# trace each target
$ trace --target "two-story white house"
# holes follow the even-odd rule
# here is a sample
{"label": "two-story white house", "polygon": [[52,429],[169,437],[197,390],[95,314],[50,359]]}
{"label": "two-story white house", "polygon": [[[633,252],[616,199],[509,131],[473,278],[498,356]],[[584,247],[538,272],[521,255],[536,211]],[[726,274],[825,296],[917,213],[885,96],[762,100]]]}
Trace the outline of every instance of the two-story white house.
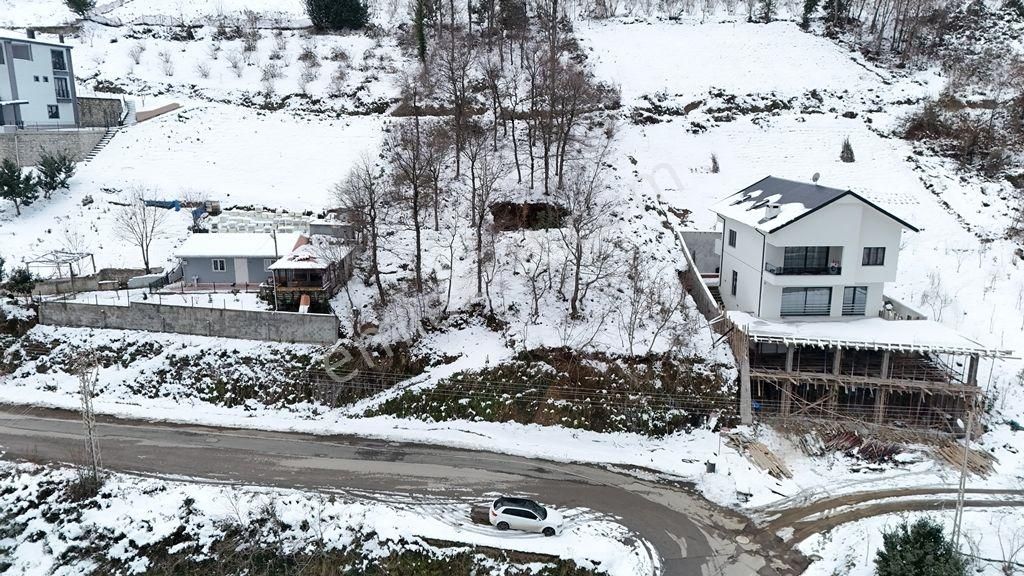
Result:
{"label": "two-story white house", "polygon": [[918,229],[852,191],[793,181],[770,176],[714,204],[712,210],[718,215],[723,231],[720,250],[720,294],[726,309],[742,311],[763,319],[804,316],[835,317],[877,316],[883,305],[883,283],[895,281],[902,231]]}
{"label": "two-story white house", "polygon": [[76,94],[70,45],[39,40],[33,31],[29,30],[23,35],[0,31],[0,132],[6,127],[29,127],[38,128],[61,127],[76,127],[79,123],[79,109]]}

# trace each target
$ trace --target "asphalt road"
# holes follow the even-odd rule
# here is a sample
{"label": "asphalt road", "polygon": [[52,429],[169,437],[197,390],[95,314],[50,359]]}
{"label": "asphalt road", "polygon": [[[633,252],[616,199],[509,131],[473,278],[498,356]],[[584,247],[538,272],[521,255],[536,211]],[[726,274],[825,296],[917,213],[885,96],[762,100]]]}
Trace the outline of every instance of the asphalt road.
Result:
{"label": "asphalt road", "polygon": [[[625,472],[584,465],[559,463],[490,453],[344,437],[328,437],[101,418],[98,426],[104,467],[116,471],[161,476],[202,478],[213,481],[307,489],[343,489],[463,497],[494,492],[532,494],[554,506],[589,508],[613,515],[653,545],[662,561],[665,574],[675,576],[735,576],[799,574],[806,560],[769,534],[749,526],[746,517],[710,503],[685,486],[651,480],[643,471]],[[83,449],[81,420],[75,412],[0,406],[0,448],[6,458],[43,462],[79,461]]]}

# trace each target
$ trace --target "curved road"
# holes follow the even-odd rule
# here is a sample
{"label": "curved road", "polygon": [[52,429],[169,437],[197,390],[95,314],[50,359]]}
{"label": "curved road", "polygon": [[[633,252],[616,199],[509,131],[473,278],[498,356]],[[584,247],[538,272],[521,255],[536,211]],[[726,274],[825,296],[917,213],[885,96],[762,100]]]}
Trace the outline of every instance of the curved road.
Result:
{"label": "curved road", "polygon": [[[800,574],[807,562],[770,533],[754,528],[744,516],[711,503],[685,487],[645,480],[646,474],[611,471],[593,466],[559,463],[490,453],[344,437],[328,437],[100,418],[98,426],[105,468],[124,472],[163,476],[183,476],[238,483],[307,489],[345,489],[462,497],[493,492],[536,494],[542,501],[562,507],[585,507],[616,516],[655,547],[667,576],[760,576]],[[0,449],[6,457],[41,462],[79,461],[83,450],[81,420],[76,412],[0,406]]]}

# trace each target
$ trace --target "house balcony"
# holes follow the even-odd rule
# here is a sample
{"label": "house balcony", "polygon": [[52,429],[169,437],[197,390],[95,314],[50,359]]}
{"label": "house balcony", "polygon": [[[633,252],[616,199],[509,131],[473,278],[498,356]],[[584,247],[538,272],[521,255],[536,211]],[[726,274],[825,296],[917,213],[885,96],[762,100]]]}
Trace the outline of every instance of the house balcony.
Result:
{"label": "house balcony", "polygon": [[782,266],[767,262],[764,266],[765,271],[772,275],[781,276],[837,276],[842,274],[842,267],[837,265],[835,266]]}

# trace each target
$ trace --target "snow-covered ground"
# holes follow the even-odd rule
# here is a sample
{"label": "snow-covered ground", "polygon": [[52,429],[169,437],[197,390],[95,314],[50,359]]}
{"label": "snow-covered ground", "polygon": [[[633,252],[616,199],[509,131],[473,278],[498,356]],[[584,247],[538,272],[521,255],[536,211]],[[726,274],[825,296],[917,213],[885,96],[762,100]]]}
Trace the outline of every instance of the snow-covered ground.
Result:
{"label": "snow-covered ground", "polygon": [[121,290],[86,292],[60,298],[65,301],[100,305],[129,306],[130,302],[144,302],[179,306],[244,310],[268,310],[272,307],[258,298],[258,294],[241,292],[237,294],[226,292],[207,293],[199,292],[169,293],[152,293],[147,289],[134,289],[132,290]]}
{"label": "snow-covered ground", "polygon": [[[1003,238],[1009,219],[1009,185],[960,173],[954,165],[891,135],[915,101],[936,95],[945,81],[935,70],[894,73],[830,42],[799,30],[795,24],[625,22],[612,20],[576,27],[599,78],[622,85],[625,114],[650,105],[644,96],[679,107],[700,101],[696,108],[645,126],[621,121],[611,161],[616,175],[614,187],[627,201],[620,219],[637,223],[616,229],[617,238],[640,239],[653,267],[672,266],[679,258],[657,234],[660,222],[644,213],[645,199],[692,211],[692,227],[705,230],[715,224],[709,205],[769,174],[803,181],[820,172],[823,185],[854,188],[922,229],[904,238],[897,281],[886,293],[918,308],[925,289],[945,294],[947,305],[921,311],[974,339],[994,347],[1024,351],[1024,277],[1015,244]],[[195,44],[148,38],[140,65],[130,63],[131,41],[108,42],[117,31],[92,27],[76,48],[76,58],[89,78],[115,80],[137,93],[142,108],[177,100],[183,110],[122,131],[93,164],[81,166],[70,191],[29,208],[20,219],[0,207],[0,253],[11,261],[59,245],[67,227],[85,233],[100,267],[138,265],[142,258],[119,245],[110,232],[111,190],[139,184],[170,195],[197,189],[224,203],[319,210],[329,203],[330,188],[363,153],[375,154],[386,119],[381,116],[315,115],[292,101],[280,112],[239,106],[231,100],[260,91],[258,65],[246,66],[238,79],[221,55],[205,80],[196,71],[211,43],[208,29]],[[843,455],[808,459],[792,442],[767,429],[756,433],[789,463],[795,478],[779,481],[756,469],[706,429],[657,439],[625,434],[605,435],[548,427],[458,421],[438,423],[356,415],[377,399],[348,410],[222,408],[198,402],[185,415],[176,401],[140,398],[118,387],[125,376],[107,372],[96,408],[106,413],[246,427],[364,435],[477,448],[556,459],[640,465],[694,480],[706,496],[739,507],[738,490],[752,494],[748,508],[780,500],[867,489],[956,483],[956,472],[930,459],[868,468]],[[573,343],[590,336],[588,326],[569,334],[554,316],[527,323],[522,306],[505,334],[474,328],[433,335],[423,344],[460,358],[411,384],[424,385],[452,371],[483,367],[513,356],[515,349]],[[1019,488],[1024,477],[1024,460],[1016,452],[1017,436],[1004,421],[1024,421],[1020,359],[983,365],[982,376],[996,410],[979,445],[998,456],[997,475],[971,485]],[[854,558],[871,557],[875,531],[892,517],[847,526],[805,544],[805,550],[825,558],[811,569],[825,575]],[[24,373],[0,384],[0,401],[76,407],[76,383],[53,374]],[[453,309],[478,302],[471,257],[446,261],[449,237],[427,230],[427,268],[457,279]],[[180,2],[172,9],[141,1],[100,6],[104,17],[129,21],[153,14],[197,18],[212,11],[239,12],[242,2],[227,0],[218,3]],[[71,17],[58,1],[0,0],[0,23],[14,26],[65,21]],[[368,100],[393,97],[404,63],[392,44],[384,43],[370,60],[382,69],[368,87]],[[317,40],[317,50],[328,55],[331,42],[342,43],[356,62],[347,85],[354,90],[374,73],[357,64],[374,41],[356,36]],[[495,280],[496,308],[529,301],[521,276],[508,268]],[[411,261],[411,233],[402,229],[389,238],[383,266],[392,277]],[[288,32],[286,77],[277,82],[277,92],[297,91],[297,53],[306,41]],[[536,242],[540,234],[531,232],[503,239],[496,253],[508,263]],[[157,263],[166,261],[188,225],[183,215],[171,234],[154,245]],[[301,20],[299,1],[244,3]],[[605,349],[623,348],[615,323],[602,327],[594,341]],[[379,312],[385,332],[413,313],[397,306]],[[717,357],[723,347],[710,351],[711,335],[706,329],[693,338],[693,351]],[[309,91],[323,96],[332,67],[327,62]],[[858,160],[850,165],[839,161],[840,145],[848,136]],[[164,72],[157,54],[173,49],[174,76]],[[358,304],[369,302],[373,288],[352,286]],[[266,63],[275,42],[268,34],[261,42],[261,63]],[[543,311],[561,310],[566,304],[551,294]],[[971,511],[971,527],[984,528],[987,516]],[[704,473],[705,460],[717,460],[719,474]],[[618,298],[612,289],[599,300],[610,307]],[[722,171],[710,173],[710,155],[716,155]],[[85,209],[78,205],[87,193],[98,201]],[[189,339],[207,346],[225,346],[212,340]],[[155,340],[182,345],[171,337],[153,336]]]}
{"label": "snow-covered ground", "polygon": [[[84,507],[79,515],[56,513],[63,504],[64,490],[54,489],[75,482],[77,471],[0,462],[0,506],[13,527],[25,523],[20,533],[8,531],[0,541],[9,573],[26,575],[61,574],[86,574],[97,567],[93,559],[69,563],[67,558],[75,558],[74,548],[94,549],[101,541],[110,545],[105,554],[129,567],[127,573],[143,573],[152,566],[146,550],[178,534],[170,550],[183,550],[195,560],[210,556],[212,543],[222,539],[232,526],[255,527],[265,540],[251,543],[300,554],[316,544],[327,550],[342,550],[368,539],[363,546],[379,557],[411,548],[430,547],[423,538],[543,554],[575,561],[580,567],[598,567],[611,576],[633,576],[655,572],[642,541],[611,519],[584,509],[565,510],[565,527],[558,536],[524,535],[512,539],[493,528],[470,523],[470,508],[481,501],[332,492],[314,493],[291,490],[209,484],[196,481],[173,481],[109,474],[94,506]],[[278,534],[257,523],[276,520]]]}

